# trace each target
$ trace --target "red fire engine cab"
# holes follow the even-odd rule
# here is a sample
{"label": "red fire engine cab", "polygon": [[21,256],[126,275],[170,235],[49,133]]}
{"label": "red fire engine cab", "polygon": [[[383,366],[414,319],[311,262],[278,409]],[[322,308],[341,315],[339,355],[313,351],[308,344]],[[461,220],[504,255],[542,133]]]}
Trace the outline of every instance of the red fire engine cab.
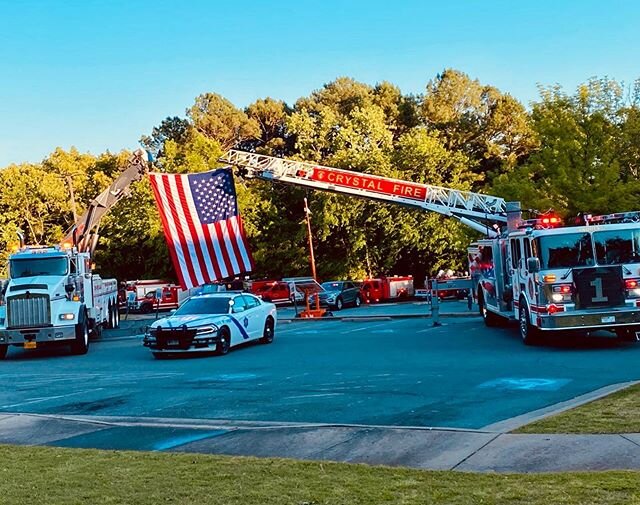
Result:
{"label": "red fire engine cab", "polygon": [[391,277],[385,277],[370,279],[365,279],[362,284],[361,289],[365,303],[371,303],[413,297],[414,295],[414,285],[412,276],[395,276]]}
{"label": "red fire engine cab", "polygon": [[156,280],[144,280],[128,281],[126,284],[126,299],[128,310],[144,313],[148,313],[155,309],[164,310],[176,309],[188,296],[188,291],[183,290],[179,285],[176,285],[164,280],[154,279]]}

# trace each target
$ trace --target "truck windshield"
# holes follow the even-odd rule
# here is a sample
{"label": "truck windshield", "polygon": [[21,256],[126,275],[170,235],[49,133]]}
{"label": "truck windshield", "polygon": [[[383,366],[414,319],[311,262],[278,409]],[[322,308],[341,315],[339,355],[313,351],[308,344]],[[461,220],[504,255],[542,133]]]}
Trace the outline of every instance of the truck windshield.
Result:
{"label": "truck windshield", "polygon": [[601,265],[610,265],[628,263],[636,263],[640,262],[640,229],[630,229],[628,230],[600,231],[593,233],[596,251],[597,262]]}
{"label": "truck windshield", "polygon": [[569,234],[541,236],[537,238],[538,246],[537,248],[542,268],[559,268],[594,265],[595,263],[590,233],[569,233]]}
{"label": "truck windshield", "polygon": [[188,300],[173,314],[176,315],[184,315],[207,314],[228,314],[230,297],[196,297]]}
{"label": "truck windshield", "polygon": [[38,257],[40,258],[17,259],[10,260],[10,275],[13,279],[36,276],[63,276],[68,274],[68,261],[67,257]]}

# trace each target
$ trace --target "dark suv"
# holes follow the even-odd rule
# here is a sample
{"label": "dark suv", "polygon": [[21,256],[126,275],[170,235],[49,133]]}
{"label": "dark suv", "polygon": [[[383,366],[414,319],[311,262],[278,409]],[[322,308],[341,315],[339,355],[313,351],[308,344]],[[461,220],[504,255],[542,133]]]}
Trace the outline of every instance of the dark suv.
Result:
{"label": "dark suv", "polygon": [[335,310],[340,310],[346,305],[352,305],[358,308],[362,301],[362,295],[359,287],[352,281],[331,281],[320,284],[325,289],[317,294],[311,295],[309,299],[310,305],[313,308],[316,302],[315,297],[319,296],[320,305],[329,307]]}

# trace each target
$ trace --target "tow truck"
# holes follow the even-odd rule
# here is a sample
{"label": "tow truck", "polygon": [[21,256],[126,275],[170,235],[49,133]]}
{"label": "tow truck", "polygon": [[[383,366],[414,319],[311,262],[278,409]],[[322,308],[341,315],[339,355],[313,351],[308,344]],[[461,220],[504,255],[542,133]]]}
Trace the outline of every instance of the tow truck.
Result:
{"label": "tow truck", "polygon": [[469,255],[473,299],[487,326],[495,326],[509,320],[518,321],[520,336],[524,344],[538,343],[542,335],[551,336],[574,330],[586,331],[611,330],[624,340],[636,340],[640,329],[640,212],[617,213],[604,216],[588,216],[580,226],[562,227],[558,216],[546,215],[531,219],[523,219],[520,202],[506,202],[500,197],[383,177],[305,162],[285,159],[231,149],[219,160],[237,168],[241,176],[360,197],[438,213],[453,218],[483,234],[484,238],[470,246]]}
{"label": "tow truck", "polygon": [[22,239],[18,250],[9,256],[9,279],[4,289],[4,305],[0,305],[0,359],[5,359],[9,346],[34,349],[49,345],[68,344],[73,354],[87,354],[90,334],[99,338],[103,328],[116,328],[119,324],[119,315],[117,293],[117,281],[113,279],[103,279],[92,271],[92,254],[97,244],[100,220],[117,202],[128,194],[130,184],[141,179],[147,172],[148,157],[144,151],[136,151],[129,159],[127,167],[110,186],[90,203],[85,213],[68,231],[62,244],[54,246],[27,246]]}

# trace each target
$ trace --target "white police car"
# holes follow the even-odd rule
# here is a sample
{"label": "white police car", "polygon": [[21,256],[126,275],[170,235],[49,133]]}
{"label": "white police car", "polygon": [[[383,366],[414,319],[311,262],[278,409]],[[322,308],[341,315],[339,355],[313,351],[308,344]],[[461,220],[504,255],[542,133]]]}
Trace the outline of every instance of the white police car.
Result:
{"label": "white police car", "polygon": [[158,320],[148,327],[142,343],[151,350],[155,357],[185,353],[209,353],[214,352],[219,355],[227,354],[231,347],[248,342],[257,341],[267,344],[273,341],[276,325],[276,308],[274,304],[262,300],[248,293],[230,292],[221,292],[192,297],[184,303],[173,313],[167,317]]}

